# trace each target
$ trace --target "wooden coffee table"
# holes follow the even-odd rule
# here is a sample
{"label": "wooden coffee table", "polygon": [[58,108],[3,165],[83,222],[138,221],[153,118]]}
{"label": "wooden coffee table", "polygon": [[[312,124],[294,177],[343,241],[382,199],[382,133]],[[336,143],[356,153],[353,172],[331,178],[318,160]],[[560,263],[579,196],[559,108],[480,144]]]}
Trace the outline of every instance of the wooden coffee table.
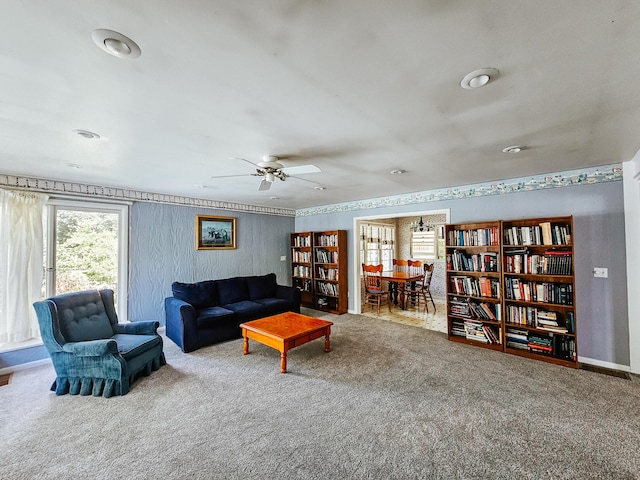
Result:
{"label": "wooden coffee table", "polygon": [[325,352],[330,352],[330,330],[332,322],[292,312],[284,313],[244,323],[240,325],[244,339],[244,355],[249,354],[249,339],[253,340],[276,349],[281,352],[281,372],[286,374],[286,357],[288,350],[324,336],[325,340]]}

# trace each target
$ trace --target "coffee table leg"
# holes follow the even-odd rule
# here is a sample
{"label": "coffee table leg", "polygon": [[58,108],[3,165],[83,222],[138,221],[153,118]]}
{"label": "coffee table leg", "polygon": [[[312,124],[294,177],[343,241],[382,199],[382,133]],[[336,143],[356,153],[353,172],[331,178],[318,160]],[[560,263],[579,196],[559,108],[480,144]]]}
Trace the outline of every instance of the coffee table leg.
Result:
{"label": "coffee table leg", "polygon": [[284,352],[281,352],[281,373],[285,373],[287,372],[286,367],[287,360],[286,357],[286,352],[282,351]]}
{"label": "coffee table leg", "polygon": [[325,335],[325,352],[330,352],[330,329],[328,328]]}
{"label": "coffee table leg", "polygon": [[249,345],[248,338],[246,335],[244,338],[244,355],[247,355],[249,352]]}

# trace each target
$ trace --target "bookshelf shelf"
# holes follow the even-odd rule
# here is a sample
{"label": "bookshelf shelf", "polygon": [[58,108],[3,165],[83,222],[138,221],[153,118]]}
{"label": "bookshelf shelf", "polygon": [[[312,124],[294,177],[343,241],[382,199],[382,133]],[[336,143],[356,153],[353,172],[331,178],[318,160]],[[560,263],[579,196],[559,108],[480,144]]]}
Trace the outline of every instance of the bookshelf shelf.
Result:
{"label": "bookshelf shelf", "polygon": [[573,265],[573,218],[566,216],[453,224],[446,226],[447,284],[447,310],[448,336],[450,340],[570,367],[578,368],[576,323],[575,284]]}

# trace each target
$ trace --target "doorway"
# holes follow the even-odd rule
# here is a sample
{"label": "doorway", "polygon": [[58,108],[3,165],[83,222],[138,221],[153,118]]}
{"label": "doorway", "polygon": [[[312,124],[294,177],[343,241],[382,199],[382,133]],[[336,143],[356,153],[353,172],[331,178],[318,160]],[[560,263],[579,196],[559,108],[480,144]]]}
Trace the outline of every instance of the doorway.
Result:
{"label": "doorway", "polygon": [[[445,274],[446,264],[444,256],[444,237],[442,233],[445,224],[450,223],[450,209],[408,212],[394,215],[382,215],[354,217],[353,274],[357,286],[354,290],[354,309],[356,313],[446,333],[446,295]],[[417,309],[415,305],[403,310],[394,304],[391,314],[385,306],[378,315],[376,310],[371,311],[370,307],[363,308],[363,298],[362,263],[384,263],[385,258],[390,265],[392,258],[417,259],[434,264],[434,272],[431,285],[431,290],[436,306],[435,312],[431,302],[427,313],[422,301]],[[378,245],[380,262],[369,262],[376,257],[375,252]],[[374,234],[373,239],[368,233]],[[393,230],[393,236],[388,234]]]}

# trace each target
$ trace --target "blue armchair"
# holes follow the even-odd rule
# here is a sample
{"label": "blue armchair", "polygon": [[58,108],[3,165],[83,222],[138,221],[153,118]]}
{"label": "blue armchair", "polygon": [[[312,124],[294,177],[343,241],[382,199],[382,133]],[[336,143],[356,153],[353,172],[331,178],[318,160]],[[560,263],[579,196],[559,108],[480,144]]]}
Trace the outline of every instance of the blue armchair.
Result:
{"label": "blue armchair", "polygon": [[34,303],[42,338],[52,360],[56,373],[56,378],[51,388],[56,394],[87,395],[110,397],[114,395],[125,395],[133,382],[140,374],[149,375],[166,363],[162,339],[157,333],[159,322],[152,321],[123,324],[118,323],[114,305],[114,295],[112,290],[89,290],[65,294]]}

